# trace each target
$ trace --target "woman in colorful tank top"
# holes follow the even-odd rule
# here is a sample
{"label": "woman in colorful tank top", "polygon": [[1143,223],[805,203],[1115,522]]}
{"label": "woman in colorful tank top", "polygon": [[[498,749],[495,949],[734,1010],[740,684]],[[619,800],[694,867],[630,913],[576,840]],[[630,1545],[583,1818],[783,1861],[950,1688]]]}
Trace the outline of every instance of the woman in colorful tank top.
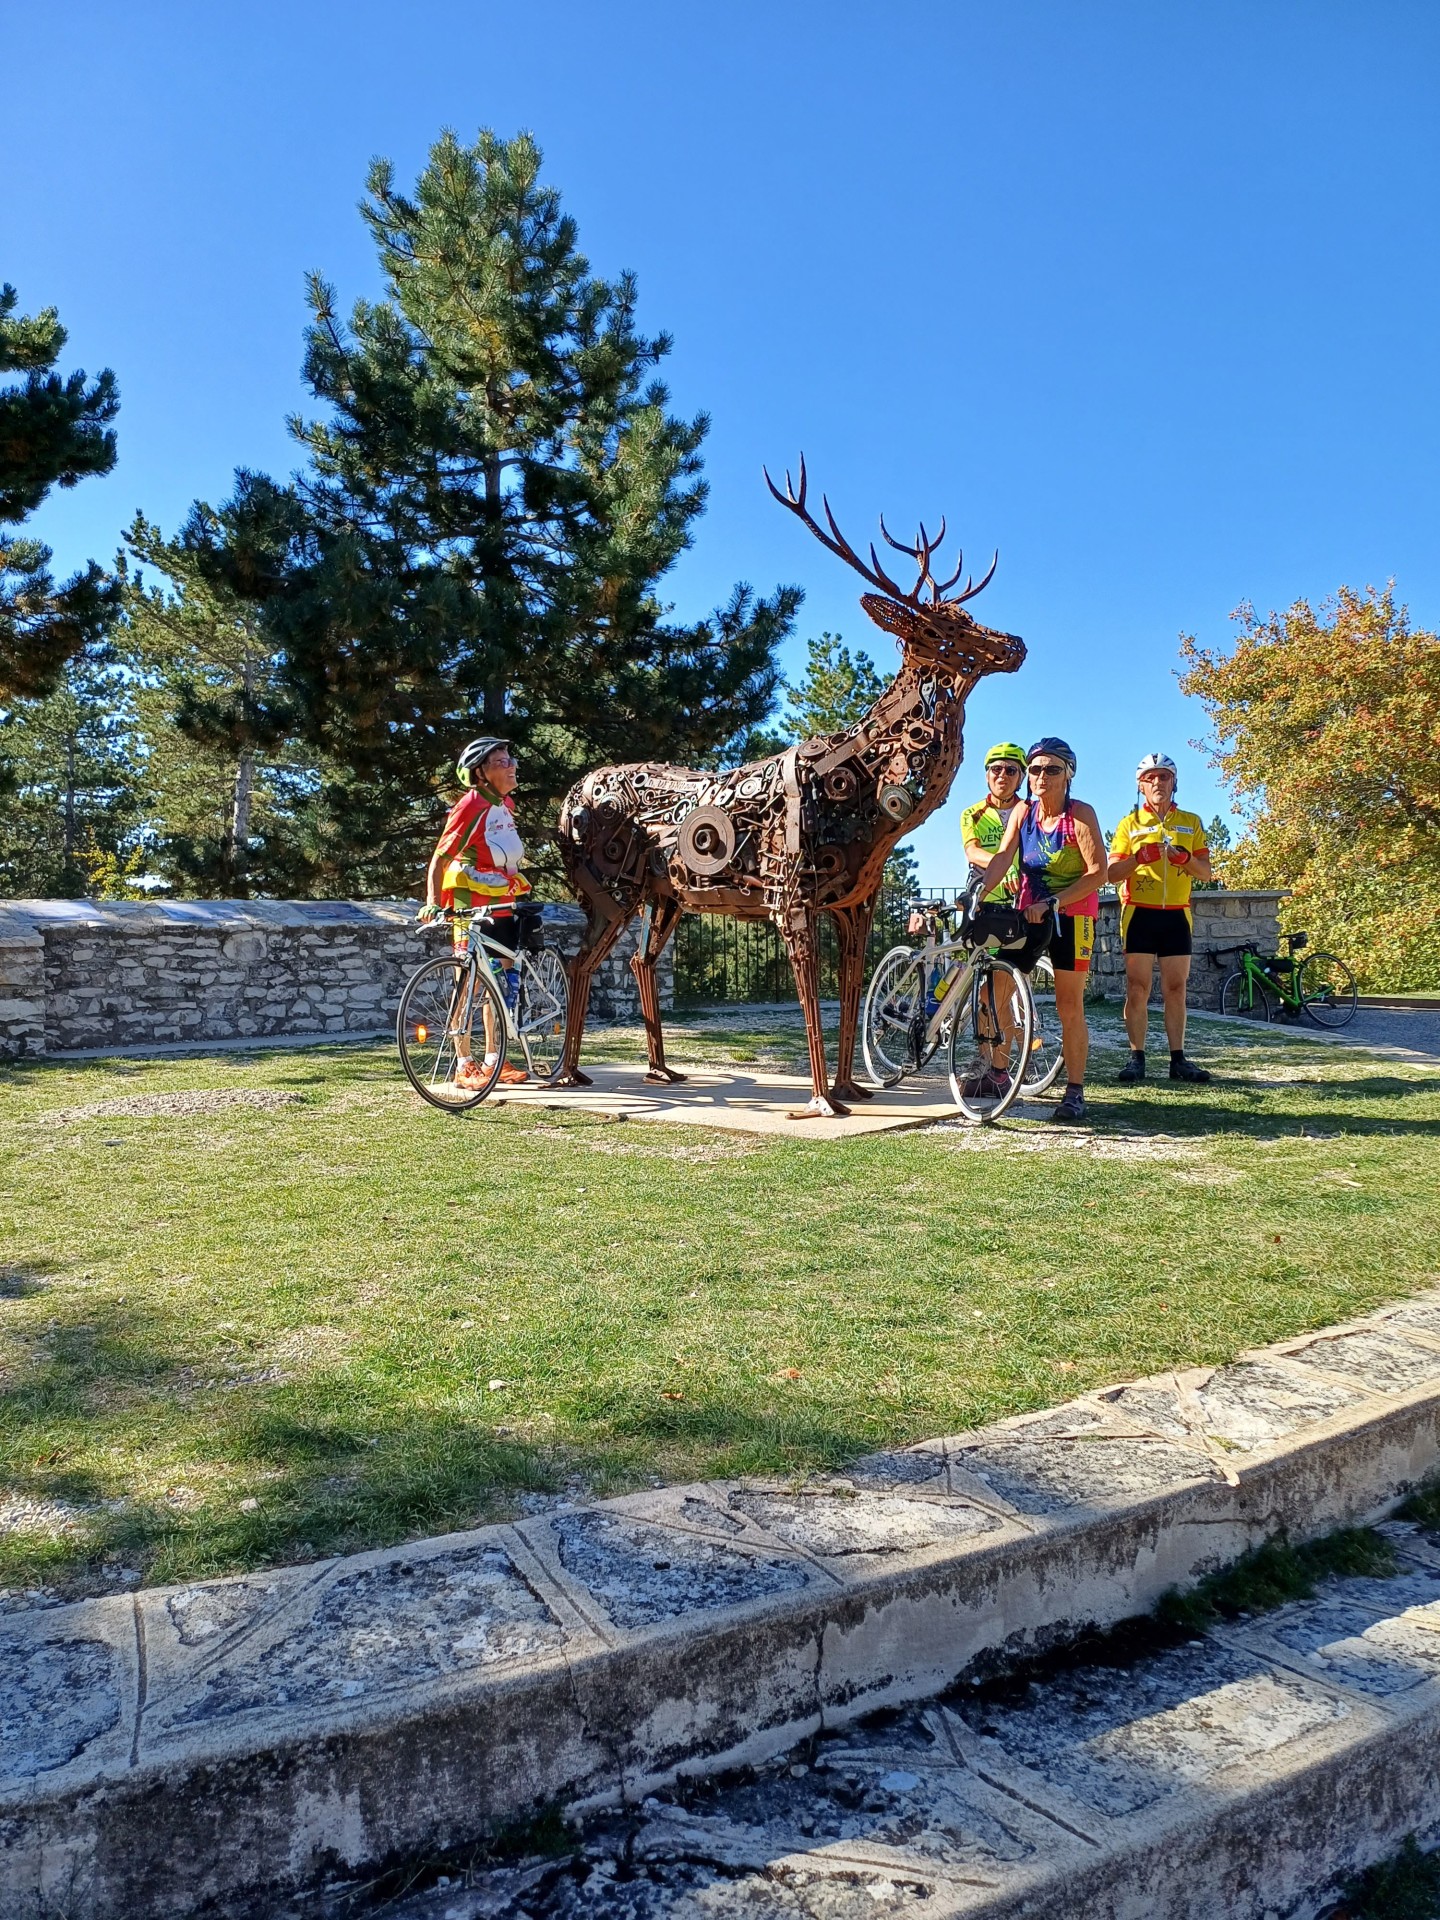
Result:
{"label": "woman in colorful tank top", "polygon": [[1099,819],[1090,804],[1072,798],[1070,790],[1077,764],[1073,750],[1059,737],[1045,736],[1031,747],[1026,761],[1030,795],[1027,804],[1012,811],[999,847],[984,873],[986,890],[1003,876],[1019,853],[1019,905],[1032,925],[1031,936],[1015,963],[1028,973],[1047,949],[1054,969],[1067,1087],[1054,1116],[1058,1121],[1079,1121],[1085,1117],[1084,1083],[1089,1041],[1084,1009],[1084,991],[1093,949],[1099,885],[1107,878],[1107,860]]}

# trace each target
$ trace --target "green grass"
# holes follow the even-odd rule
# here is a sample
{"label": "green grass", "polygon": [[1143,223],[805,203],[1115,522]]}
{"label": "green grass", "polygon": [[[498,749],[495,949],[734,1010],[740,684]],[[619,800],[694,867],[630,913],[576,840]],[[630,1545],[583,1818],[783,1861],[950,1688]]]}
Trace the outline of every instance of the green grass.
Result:
{"label": "green grass", "polygon": [[1172,1591],[1163,1597],[1156,1612],[1163,1623],[1201,1633],[1219,1622],[1273,1610],[1293,1601],[1313,1597],[1321,1581],[1337,1576],[1387,1578],[1400,1571],[1395,1552],[1383,1536],[1369,1529],[1347,1528],[1296,1546],[1281,1535],[1268,1541],[1230,1566],[1203,1579],[1187,1591]]}
{"label": "green grass", "polygon": [[[1115,1378],[1212,1361],[1433,1284],[1440,1233],[1436,1078],[1337,1045],[1201,1026],[1193,1041],[1224,1077],[1209,1089],[1105,1087],[1122,1055],[1114,1010],[1098,1013],[1094,1139],[1070,1140],[1027,1122],[836,1141],[755,1138],[506,1107],[455,1120],[420,1105],[385,1047],[27,1066],[0,1075],[0,1586],[94,1590],[128,1577],[164,1581],[372,1545],[514,1514],[528,1496],[749,1471],[795,1471],[1038,1406]],[[674,1022],[672,1057],[795,1062],[803,1045],[797,1021],[742,1010],[735,1020]],[[198,1091],[284,1096],[283,1104],[140,1116],[74,1114],[96,1102]],[[595,1055],[639,1057],[638,1035],[610,1033]]]}
{"label": "green grass", "polygon": [[1410,1834],[1399,1854],[1350,1881],[1341,1906],[1327,1914],[1327,1920],[1440,1920],[1440,1854],[1422,1851]]}

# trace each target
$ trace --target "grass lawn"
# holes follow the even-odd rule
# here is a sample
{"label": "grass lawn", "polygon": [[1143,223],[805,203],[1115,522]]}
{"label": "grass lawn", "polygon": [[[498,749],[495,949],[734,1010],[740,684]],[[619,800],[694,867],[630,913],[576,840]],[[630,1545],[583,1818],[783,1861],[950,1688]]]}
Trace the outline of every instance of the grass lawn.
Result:
{"label": "grass lawn", "polygon": [[[1116,1010],[1098,1012],[1094,1131],[1076,1138],[1026,1119],[820,1143],[504,1108],[449,1119],[410,1095],[386,1046],[27,1066],[0,1073],[0,1590],[96,1591],[328,1554],[517,1514],[547,1495],[613,1491],[659,1479],[805,1468],[1034,1407],[1124,1375],[1226,1359],[1240,1349],[1341,1318],[1435,1282],[1440,1238],[1440,1077],[1334,1044],[1197,1021],[1193,1049],[1218,1071],[1211,1089],[1106,1087],[1121,1057]],[[799,1060],[797,1017],[740,1011],[724,1020],[672,1021],[673,1059]],[[638,1034],[597,1034],[594,1057],[640,1057]]]}

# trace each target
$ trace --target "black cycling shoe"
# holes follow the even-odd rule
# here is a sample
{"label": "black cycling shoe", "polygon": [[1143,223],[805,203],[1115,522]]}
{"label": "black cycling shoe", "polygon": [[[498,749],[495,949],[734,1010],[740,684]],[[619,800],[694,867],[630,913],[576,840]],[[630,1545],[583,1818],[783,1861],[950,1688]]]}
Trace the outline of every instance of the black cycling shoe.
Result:
{"label": "black cycling shoe", "polygon": [[1213,1079],[1209,1071],[1197,1065],[1182,1055],[1177,1059],[1172,1059],[1169,1070],[1169,1079],[1195,1084],[1207,1084]]}
{"label": "black cycling shoe", "polygon": [[1053,1117],[1056,1121],[1067,1123],[1083,1121],[1086,1117],[1086,1103],[1083,1088],[1069,1085],[1056,1108]]}
{"label": "black cycling shoe", "polygon": [[1119,1084],[1134,1084],[1144,1080],[1146,1075],[1146,1059],[1144,1051],[1140,1049],[1132,1049],[1129,1060],[1116,1076]]}

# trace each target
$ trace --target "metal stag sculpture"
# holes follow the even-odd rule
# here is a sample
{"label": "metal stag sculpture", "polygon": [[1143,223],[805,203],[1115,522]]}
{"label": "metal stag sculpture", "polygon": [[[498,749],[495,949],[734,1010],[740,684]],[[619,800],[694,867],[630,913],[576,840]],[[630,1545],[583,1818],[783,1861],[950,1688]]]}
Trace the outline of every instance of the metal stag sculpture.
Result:
{"label": "metal stag sculpture", "polygon": [[[933,541],[922,526],[913,547],[894,539],[880,521],[884,541],[916,562],[919,576],[908,592],[888,576],[872,543],[867,565],[847,542],[822,496],[827,533],[806,509],[806,467],[801,457],[797,493],[787,471],[784,495],[764,473],[772,494],[875,589],[860,596],[866,615],[897,639],[903,660],[898,674],[861,721],[842,732],[808,740],[768,759],[721,773],[657,764],[609,766],[590,772],[570,791],[560,812],[559,845],[570,883],[589,914],[588,931],[571,969],[568,1027],[555,1085],[589,1085],[578,1064],[590,982],[625,925],[640,912],[641,936],[633,960],[649,1051],[648,1081],[681,1081],[666,1064],[654,967],[684,910],[775,922],[785,940],[807,1029],[814,1098],[795,1118],[846,1114],[848,1101],[870,1096],[853,1082],[853,1062],[866,948],[885,861],[896,844],[944,802],[962,757],[965,700],[981,676],[1017,670],[1026,652],[1021,638],[982,627],[964,606],[992,579],[999,554],[983,578],[955,593],[964,560],[943,583],[933,579],[930,561],[945,540],[945,523]],[[832,915],[839,941],[840,1013],[836,1079],[830,1084],[819,1001],[817,933],[821,913]]]}

